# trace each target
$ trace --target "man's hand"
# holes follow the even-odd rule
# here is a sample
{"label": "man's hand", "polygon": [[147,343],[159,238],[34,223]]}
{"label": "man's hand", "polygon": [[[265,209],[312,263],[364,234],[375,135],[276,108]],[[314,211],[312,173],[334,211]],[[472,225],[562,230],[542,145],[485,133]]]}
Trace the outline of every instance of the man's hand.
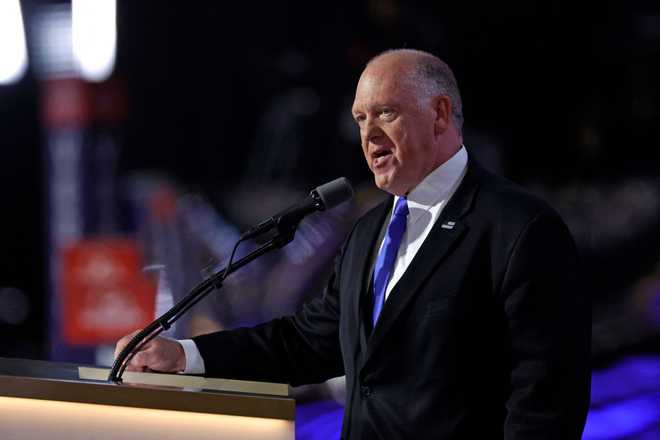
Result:
{"label": "man's hand", "polygon": [[[125,371],[135,371],[142,372],[151,371],[175,373],[184,371],[186,365],[185,354],[183,348],[179,342],[171,339],[157,337],[148,343],[138,352],[134,355],[127,367]],[[116,345],[114,356],[116,358],[123,349],[128,343],[139,331],[138,330],[120,339]]]}

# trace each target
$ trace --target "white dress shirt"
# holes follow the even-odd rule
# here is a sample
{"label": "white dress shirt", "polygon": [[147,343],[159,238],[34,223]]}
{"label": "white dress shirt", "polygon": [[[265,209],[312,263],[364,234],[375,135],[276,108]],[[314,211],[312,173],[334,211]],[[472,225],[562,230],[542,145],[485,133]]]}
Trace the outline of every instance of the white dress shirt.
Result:
{"label": "white dress shirt", "polygon": [[[467,169],[468,156],[464,145],[454,156],[434,170],[407,195],[409,214],[407,218],[406,230],[397,254],[394,270],[387,286],[385,296],[386,301],[393,288],[403,275],[417,253],[448,202],[462,181]],[[183,347],[186,359],[186,367],[183,374],[203,374],[205,370],[204,362],[193,340],[189,339],[179,341]],[[396,203],[399,196],[395,196],[393,207]]]}
{"label": "white dress shirt", "polygon": [[[407,219],[406,228],[396,257],[395,266],[385,292],[385,300],[403,275],[417,253],[448,202],[462,181],[467,168],[467,153],[464,146],[450,158],[450,159],[434,170],[406,196],[409,212]],[[394,199],[393,208],[399,199],[397,195]],[[382,247],[384,239],[380,246]]]}

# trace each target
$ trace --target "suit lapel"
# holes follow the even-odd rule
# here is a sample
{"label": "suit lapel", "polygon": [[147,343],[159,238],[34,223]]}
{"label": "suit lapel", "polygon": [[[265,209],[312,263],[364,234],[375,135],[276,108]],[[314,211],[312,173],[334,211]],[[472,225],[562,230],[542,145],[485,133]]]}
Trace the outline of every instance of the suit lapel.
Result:
{"label": "suit lapel", "polygon": [[352,292],[348,296],[351,302],[349,309],[353,315],[351,321],[355,324],[355,333],[359,333],[359,339],[356,348],[361,346],[362,352],[366,353],[366,343],[367,339],[362,319],[360,308],[364,287],[369,285],[371,255],[377,245],[373,244],[377,241],[383,223],[392,205],[392,196],[388,198],[367,215],[356,231],[358,243],[355,250],[355,255],[352,261],[359,262],[353,269],[359,272],[353,274],[349,279],[356,279],[355,283],[350,284],[354,287]]}
{"label": "suit lapel", "polygon": [[396,320],[419,289],[433,272],[435,268],[453,249],[467,231],[467,227],[461,219],[469,212],[478,187],[480,168],[471,157],[467,172],[460,186],[445,208],[417,253],[401,278],[391,292],[382,310],[381,314],[369,340],[365,365],[375,351],[380,346]]}

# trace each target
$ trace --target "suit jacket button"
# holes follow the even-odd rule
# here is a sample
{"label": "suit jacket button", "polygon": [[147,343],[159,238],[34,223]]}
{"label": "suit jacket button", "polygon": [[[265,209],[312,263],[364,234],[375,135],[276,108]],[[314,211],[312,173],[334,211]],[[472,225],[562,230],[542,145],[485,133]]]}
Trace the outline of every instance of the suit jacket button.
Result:
{"label": "suit jacket button", "polygon": [[369,397],[372,393],[372,391],[371,387],[367,386],[361,386],[361,393],[363,397]]}

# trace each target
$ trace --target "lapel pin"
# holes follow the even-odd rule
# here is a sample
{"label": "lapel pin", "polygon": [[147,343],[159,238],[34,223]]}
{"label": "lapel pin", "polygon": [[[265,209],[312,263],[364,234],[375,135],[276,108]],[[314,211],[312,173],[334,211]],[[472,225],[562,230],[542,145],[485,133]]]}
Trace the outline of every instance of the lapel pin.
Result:
{"label": "lapel pin", "polygon": [[453,221],[449,221],[447,222],[442,224],[441,227],[441,228],[446,229],[453,229],[456,223]]}

